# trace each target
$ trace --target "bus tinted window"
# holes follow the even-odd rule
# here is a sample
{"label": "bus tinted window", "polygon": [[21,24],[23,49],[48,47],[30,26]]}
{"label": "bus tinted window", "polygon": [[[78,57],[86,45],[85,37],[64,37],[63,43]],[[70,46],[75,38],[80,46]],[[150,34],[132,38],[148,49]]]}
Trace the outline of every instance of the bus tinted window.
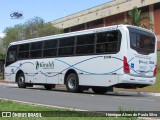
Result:
{"label": "bus tinted window", "polygon": [[77,38],[76,50],[76,54],[90,54],[94,53],[94,48],[95,38],[95,34],[91,34],[87,35],[79,36]]}
{"label": "bus tinted window", "polygon": [[52,57],[56,56],[57,52],[57,49],[45,49],[43,52],[43,57]]}
{"label": "bus tinted window", "polygon": [[19,52],[29,51],[29,48],[30,44],[21,44],[23,45],[19,45]]}
{"label": "bus tinted window", "polygon": [[70,46],[74,46],[75,41],[74,43],[75,39],[74,37],[70,37],[68,38],[64,38],[59,40],[59,47],[65,47]]}
{"label": "bus tinted window", "polygon": [[94,53],[94,45],[86,45],[84,46],[77,46],[76,49],[76,54],[90,54]]}
{"label": "bus tinted window", "polygon": [[97,44],[96,47],[96,53],[114,53],[118,52],[118,44],[116,43],[108,43],[104,44]]}
{"label": "bus tinted window", "polygon": [[96,49],[96,53],[109,53],[107,54],[113,53],[117,53],[120,47],[120,43],[119,45],[121,37],[118,31],[110,31],[112,32],[97,33],[97,40]]}
{"label": "bus tinted window", "polygon": [[21,44],[23,45],[19,45],[19,50],[18,57],[19,61],[21,59],[25,59],[29,58],[29,50],[30,44]]}
{"label": "bus tinted window", "polygon": [[42,57],[42,50],[37,50],[39,51],[30,51],[30,58],[38,58]]}
{"label": "bus tinted window", "polygon": [[97,34],[97,43],[101,43],[112,42],[117,42],[118,40],[118,31],[111,31],[113,32],[109,32],[101,33]]}
{"label": "bus tinted window", "polygon": [[45,41],[44,44],[44,49],[52,48],[56,48],[57,46],[57,42],[58,44],[57,40],[48,40],[50,41]]}
{"label": "bus tinted window", "polygon": [[131,48],[135,50],[139,53],[143,54],[147,54],[154,53],[155,49],[155,36],[154,38],[153,34],[144,32],[142,31],[131,28],[129,28],[130,34],[130,44]]}
{"label": "bus tinted window", "polygon": [[93,34],[88,34],[90,35],[86,35],[78,36],[77,39],[77,45],[81,45],[90,44],[94,44],[95,35]]}
{"label": "bus tinted window", "polygon": [[59,51],[59,56],[72,55],[74,54],[74,47],[66,47],[64,48],[59,48],[59,50],[58,53]]}
{"label": "bus tinted window", "polygon": [[20,52],[18,55],[18,59],[28,59],[29,57],[29,52]]}
{"label": "bus tinted window", "polygon": [[58,55],[60,56],[64,56],[69,55],[67,56],[75,54],[74,53],[75,38],[76,37],[69,37],[67,38],[63,38],[59,40],[59,44]]}
{"label": "bus tinted window", "polygon": [[57,56],[57,48],[58,40],[47,40],[49,41],[45,41],[44,44],[43,57],[52,57]]}
{"label": "bus tinted window", "polygon": [[42,56],[43,42],[33,42],[35,43],[31,43],[30,57],[31,58],[38,58],[42,57]]}
{"label": "bus tinted window", "polygon": [[140,48],[149,50],[153,50],[154,52],[154,42],[152,38],[148,36],[141,35],[140,37],[139,35],[139,39],[137,41],[137,46]]}
{"label": "bus tinted window", "polygon": [[44,42],[34,42],[36,43],[31,43],[31,50],[35,50],[42,49],[43,43]]}

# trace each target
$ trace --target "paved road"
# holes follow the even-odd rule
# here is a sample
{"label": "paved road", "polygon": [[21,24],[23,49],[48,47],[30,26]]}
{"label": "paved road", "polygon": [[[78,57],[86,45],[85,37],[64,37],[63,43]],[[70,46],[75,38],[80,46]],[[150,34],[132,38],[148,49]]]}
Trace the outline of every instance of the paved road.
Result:
{"label": "paved road", "polygon": [[126,93],[118,92],[114,92],[108,93],[104,95],[97,95],[92,93],[94,92],[76,93],[70,93],[66,92],[66,90],[62,88],[58,88],[54,89],[51,91],[44,90],[44,88],[42,87],[38,87],[22,89],[18,88],[17,85],[13,85],[4,83],[0,83],[0,98],[4,98],[6,99],[22,101],[34,103],[43,104],[51,106],[57,106],[70,108],[86,110],[93,111],[117,111],[121,107],[126,109],[130,109],[136,111],[159,111],[160,109],[160,97],[156,97],[152,96],[142,95],[132,92],[124,92]]}

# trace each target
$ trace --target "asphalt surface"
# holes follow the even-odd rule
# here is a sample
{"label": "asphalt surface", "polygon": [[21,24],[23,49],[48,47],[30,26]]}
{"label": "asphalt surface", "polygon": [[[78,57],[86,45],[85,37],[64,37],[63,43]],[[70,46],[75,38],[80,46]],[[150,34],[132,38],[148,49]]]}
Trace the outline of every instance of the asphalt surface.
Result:
{"label": "asphalt surface", "polygon": [[160,97],[158,96],[152,96],[145,94],[138,94],[135,92],[112,92],[102,95],[98,94],[100,95],[95,94],[91,91],[82,93],[71,93],[67,92],[64,88],[59,87],[54,89],[50,91],[45,90],[43,87],[36,86],[33,88],[20,89],[14,84],[0,83],[0,98],[3,99],[7,99],[11,100],[22,101],[32,103],[41,104],[51,106],[56,106],[70,108],[83,110],[96,111],[117,111],[121,108],[137,111],[160,111]]}

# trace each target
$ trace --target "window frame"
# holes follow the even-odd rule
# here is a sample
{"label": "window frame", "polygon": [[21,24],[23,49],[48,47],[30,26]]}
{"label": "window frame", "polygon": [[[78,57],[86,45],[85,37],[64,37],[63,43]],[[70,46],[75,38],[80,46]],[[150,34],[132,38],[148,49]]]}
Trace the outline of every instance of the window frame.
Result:
{"label": "window frame", "polygon": [[[76,36],[76,41],[75,50],[75,55],[78,56],[84,56],[91,55],[95,54],[95,45],[96,37],[96,33],[92,33],[90,34],[85,34]],[[81,44],[77,44],[78,39],[77,38],[83,36],[83,37],[88,35],[94,35],[94,38],[93,43],[87,44],[89,43]],[[77,47],[81,47],[84,46],[82,47],[86,46],[90,46],[93,45],[93,53],[89,53],[77,54]]]}
{"label": "window frame", "polygon": [[[97,55],[104,54],[117,54],[120,50],[122,35],[120,31],[121,30],[115,30],[111,31],[106,31],[94,33],[88,33],[79,35],[75,35],[66,37],[51,39],[44,40],[42,41],[38,41],[27,43],[16,45],[18,46],[17,51],[17,58],[16,58],[17,60],[34,59],[52,58],[62,57],[66,57],[81,56]],[[100,34],[105,33],[112,32],[115,31],[119,32],[118,33],[118,41],[116,41],[117,45],[117,49],[119,49],[115,52],[103,52],[97,53],[97,46],[98,44],[102,44],[102,43],[97,42],[98,38],[97,39],[99,33]],[[82,44],[77,44],[78,38],[78,37],[83,36],[83,37],[88,35],[91,36],[93,35],[93,42],[89,44],[86,43]],[[90,50],[93,52],[89,53],[90,52],[86,53],[78,54],[77,51],[77,47],[81,47],[82,46],[93,46],[93,49]],[[74,42],[74,44],[70,46],[61,46],[59,45],[60,41],[60,40],[65,39],[67,38],[72,38]],[[70,48],[73,47],[72,50],[73,48],[73,54],[59,55],[60,48],[61,49]],[[57,45],[51,48],[52,47],[45,47],[45,43],[49,42],[47,41],[56,41],[56,43]],[[55,55],[51,56],[45,56],[45,50],[56,50]],[[42,44],[41,49],[31,49],[31,45],[34,44],[39,43],[37,42],[41,42]],[[22,46],[26,44],[29,44],[29,50],[27,51],[20,51],[19,48],[22,44]],[[28,57],[26,58],[19,58],[18,55],[24,52],[28,52]],[[41,56],[31,57],[32,52],[41,52]],[[103,45],[105,43],[114,43],[115,41],[111,42],[104,42]]]}
{"label": "window frame", "polygon": [[[110,31],[100,32],[95,35],[105,33],[117,32],[117,38],[118,36],[117,41],[113,41],[103,42],[97,42],[98,38],[98,37],[97,35],[96,42],[96,46],[95,51],[96,49],[96,54],[117,54],[120,50],[122,38],[122,34],[121,34],[120,30],[112,30],[114,31]],[[118,43],[116,44],[117,48],[116,46],[117,51],[113,52],[103,52],[97,53],[97,45],[110,44],[115,44],[113,43]],[[106,46],[106,48],[107,48],[107,47]]]}
{"label": "window frame", "polygon": [[[32,44],[28,43],[24,43],[26,44],[22,44],[18,45],[18,49],[17,58],[18,60],[22,60],[26,59],[30,57],[30,45]],[[20,46],[23,45],[21,46],[25,45],[28,44],[29,46],[28,50],[24,51],[20,51]],[[28,53],[28,57],[26,58],[19,58],[19,54],[21,54],[22,53]]]}
{"label": "window frame", "polygon": [[[44,41],[43,54],[43,58],[46,58],[57,57],[58,45],[58,41],[60,40],[56,39],[49,39],[51,40],[46,40]],[[56,52],[55,56],[44,56],[44,52],[48,50],[52,50],[55,49],[56,51]],[[51,48],[46,48],[45,45],[46,42],[51,42],[54,41],[55,42],[56,40],[56,46],[55,46]]]}
{"label": "window frame", "polygon": [[133,46],[131,40],[131,34],[137,34],[135,35],[138,36],[142,36],[140,37],[144,36],[147,37],[145,36],[152,38],[154,41],[154,46],[156,45],[155,41],[156,43],[156,38],[155,37],[152,33],[148,32],[145,32],[141,30],[129,27],[128,26],[129,33],[130,47],[132,49],[139,53],[139,54],[148,55],[155,52],[155,47],[154,47],[153,51],[152,49],[149,49],[137,47],[137,40],[138,42],[137,37],[136,37],[136,46]]}
{"label": "window frame", "polygon": [[[66,57],[75,56],[75,46],[76,40],[75,36],[68,36],[70,37],[59,38],[58,41],[59,41],[58,44],[57,57]],[[67,49],[68,48],[73,48],[73,54],[68,55],[66,54],[62,55],[64,54],[60,55],[60,51],[59,53],[60,49]],[[73,41],[73,45],[67,45],[61,46],[60,43],[62,39],[62,42],[65,38],[68,43],[68,39],[67,38],[74,40]]]}
{"label": "window frame", "polygon": [[[29,57],[29,58],[33,59],[38,58],[42,58],[43,56],[44,42],[45,41],[39,41],[37,42],[38,41],[30,43],[30,49],[29,54],[30,52]],[[36,44],[37,43],[42,43],[41,48],[36,49],[32,49],[32,44]],[[31,57],[32,52],[41,52],[41,56]]]}

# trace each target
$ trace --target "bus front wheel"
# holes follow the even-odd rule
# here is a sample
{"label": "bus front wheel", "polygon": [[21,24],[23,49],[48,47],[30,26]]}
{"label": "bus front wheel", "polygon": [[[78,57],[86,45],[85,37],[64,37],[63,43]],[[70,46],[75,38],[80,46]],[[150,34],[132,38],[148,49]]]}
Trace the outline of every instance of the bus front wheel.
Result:
{"label": "bus front wheel", "polygon": [[18,73],[17,81],[18,87],[21,88],[26,88],[25,79],[24,75],[25,74],[21,73],[19,75]]}
{"label": "bus front wheel", "polygon": [[92,87],[92,91],[97,94],[106,94],[104,93],[108,92],[108,88],[106,87]]}
{"label": "bus front wheel", "polygon": [[78,76],[74,73],[72,73],[68,75],[66,81],[66,87],[69,92],[75,92],[73,93],[81,92],[82,91],[79,85]]}

